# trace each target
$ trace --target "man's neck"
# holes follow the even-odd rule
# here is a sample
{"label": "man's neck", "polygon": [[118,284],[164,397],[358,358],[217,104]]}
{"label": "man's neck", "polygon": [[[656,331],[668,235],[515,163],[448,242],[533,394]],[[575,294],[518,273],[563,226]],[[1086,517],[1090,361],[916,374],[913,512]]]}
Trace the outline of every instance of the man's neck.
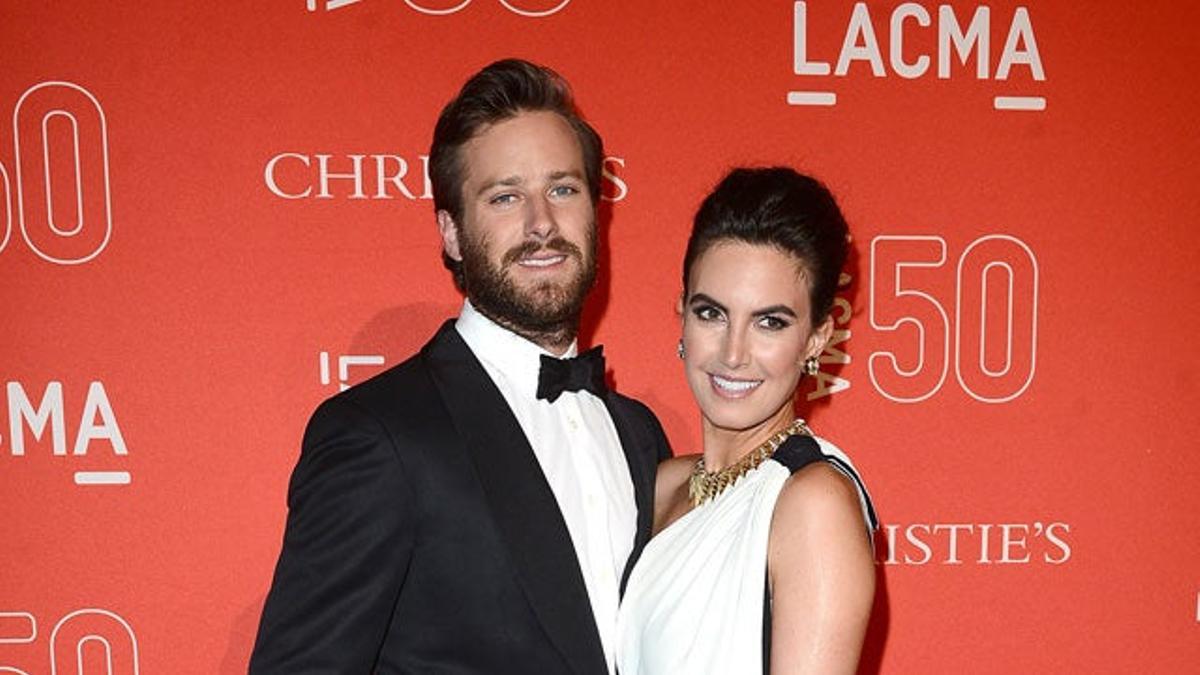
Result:
{"label": "man's neck", "polygon": [[578,320],[546,330],[537,330],[519,325],[502,317],[493,314],[476,304],[472,303],[473,308],[480,314],[499,326],[519,336],[532,342],[553,355],[561,357],[571,346],[574,342],[578,331]]}

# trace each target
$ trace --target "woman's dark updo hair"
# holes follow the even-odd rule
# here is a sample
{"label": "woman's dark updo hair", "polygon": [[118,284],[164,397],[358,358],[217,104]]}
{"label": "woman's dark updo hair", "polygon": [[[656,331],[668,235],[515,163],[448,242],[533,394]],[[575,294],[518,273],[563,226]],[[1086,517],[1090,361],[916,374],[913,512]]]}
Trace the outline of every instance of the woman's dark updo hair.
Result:
{"label": "woman's dark updo hair", "polygon": [[811,322],[814,328],[823,321],[831,309],[840,273],[848,253],[848,227],[833,196],[825,186],[815,179],[785,167],[737,168],[730,172],[704,200],[695,217],[683,264],[683,283],[686,294],[692,266],[699,257],[715,244],[730,241],[772,246],[798,259],[810,283]]}

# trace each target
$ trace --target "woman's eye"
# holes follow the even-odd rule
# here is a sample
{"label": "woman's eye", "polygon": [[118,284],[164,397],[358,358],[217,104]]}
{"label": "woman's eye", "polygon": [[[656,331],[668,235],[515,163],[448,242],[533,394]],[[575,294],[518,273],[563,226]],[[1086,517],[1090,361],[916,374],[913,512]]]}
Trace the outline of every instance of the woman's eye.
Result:
{"label": "woman's eye", "polygon": [[711,306],[700,306],[693,309],[693,312],[696,317],[702,321],[712,321],[719,320],[721,317],[720,311]]}
{"label": "woman's eye", "polygon": [[759,325],[768,330],[775,331],[782,330],[788,327],[791,323],[777,316],[772,316],[768,315],[760,318]]}

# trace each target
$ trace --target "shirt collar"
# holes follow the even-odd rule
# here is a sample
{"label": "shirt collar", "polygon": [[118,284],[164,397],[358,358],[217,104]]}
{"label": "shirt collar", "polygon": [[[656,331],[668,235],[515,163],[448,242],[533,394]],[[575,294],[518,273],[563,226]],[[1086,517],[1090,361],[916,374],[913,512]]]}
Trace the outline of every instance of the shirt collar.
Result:
{"label": "shirt collar", "polygon": [[577,344],[574,340],[561,357],[555,355],[527,339],[499,325],[475,309],[469,300],[465,300],[462,310],[455,324],[455,328],[471,350],[489,371],[500,375],[531,397],[536,394],[541,354],[556,358],[573,357],[577,355]]}

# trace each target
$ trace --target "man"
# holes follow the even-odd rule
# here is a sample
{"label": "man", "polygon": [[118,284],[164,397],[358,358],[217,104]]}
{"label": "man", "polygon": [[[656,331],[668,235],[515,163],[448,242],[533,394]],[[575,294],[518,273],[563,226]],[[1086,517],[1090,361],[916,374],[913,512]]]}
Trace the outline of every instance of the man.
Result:
{"label": "man", "polygon": [[573,360],[579,316],[596,266],[596,209],[603,152],[600,137],[576,113],[566,83],[552,71],[526,62],[507,59],[489,66],[469,80],[437,120],[429,167],[444,259],[467,298],[459,318],[447,322],[417,356],[323,403],[311,418],[289,489],[289,512],[283,548],[262,618],[250,669],[252,673],[612,673],[617,605],[625,577],[649,536],[656,463],[670,453],[658,422],[644,406],[605,389],[598,349]]}

